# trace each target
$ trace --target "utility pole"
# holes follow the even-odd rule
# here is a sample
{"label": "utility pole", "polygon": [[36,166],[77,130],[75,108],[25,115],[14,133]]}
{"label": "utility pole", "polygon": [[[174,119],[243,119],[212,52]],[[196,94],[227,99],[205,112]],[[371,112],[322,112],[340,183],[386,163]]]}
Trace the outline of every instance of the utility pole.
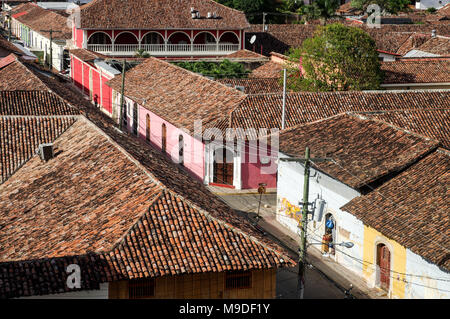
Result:
{"label": "utility pole", "polygon": [[124,98],[125,80],[125,69],[126,61],[127,60],[123,59],[122,70],[122,83],[121,92],[120,111],[120,117],[119,122],[121,132],[123,130],[124,114]]}
{"label": "utility pole", "polygon": [[263,12],[263,19],[262,32],[265,32],[265,18],[267,14],[268,13]]}
{"label": "utility pole", "polygon": [[310,151],[309,147],[306,147],[305,152],[305,158],[280,158],[280,161],[293,162],[298,162],[304,164],[304,175],[303,196],[303,200],[299,203],[302,207],[302,217],[299,223],[299,227],[301,230],[301,239],[299,255],[298,268],[298,293],[299,299],[303,299],[303,296],[305,288],[305,273],[306,265],[307,243],[307,226],[308,218],[307,214],[309,213],[308,206],[313,204],[308,202],[309,192],[309,184],[310,168],[311,162],[321,162],[330,161],[330,158],[310,158]]}
{"label": "utility pole", "polygon": [[283,92],[282,109],[282,120],[281,127],[283,131],[285,128],[285,117],[286,99],[286,69],[283,69]]}
{"label": "utility pole", "polygon": [[49,32],[50,38],[50,58],[49,69],[52,70],[53,60],[53,52],[52,48],[53,36],[53,32],[62,32],[55,30],[51,29],[49,30],[39,30],[42,32]]}

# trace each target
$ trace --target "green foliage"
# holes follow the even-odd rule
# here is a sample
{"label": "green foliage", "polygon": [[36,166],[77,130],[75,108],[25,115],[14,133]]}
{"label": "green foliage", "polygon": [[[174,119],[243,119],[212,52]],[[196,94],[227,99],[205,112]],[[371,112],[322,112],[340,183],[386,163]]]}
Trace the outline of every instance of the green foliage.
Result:
{"label": "green foliage", "polygon": [[246,70],[242,64],[236,62],[232,62],[226,59],[219,63],[213,62],[205,62],[201,61],[197,62],[181,62],[175,63],[176,65],[196,73],[202,74],[202,75],[214,77],[215,79],[220,78],[245,78],[251,72],[248,70]]}
{"label": "green foliage", "polygon": [[[287,87],[294,91],[329,91],[352,90],[371,90],[379,88],[383,76],[378,58],[375,42],[367,33],[359,28],[346,26],[336,23],[319,28],[313,38],[306,39],[300,48],[292,48],[288,53],[289,59]],[[302,75],[299,66],[300,60],[305,74]]]}
{"label": "green foliage", "polygon": [[376,4],[381,7],[380,8],[382,12],[383,11],[393,14],[395,14],[399,12],[407,10],[409,3],[410,5],[410,0],[352,0],[351,5],[351,6],[365,11],[368,5],[372,4]]}
{"label": "green foliage", "polygon": [[436,8],[432,7],[428,8],[425,10],[429,13],[434,13],[438,10]]}
{"label": "green foliage", "polygon": [[250,23],[261,23],[262,19],[262,12],[274,12],[276,7],[275,0],[215,0],[215,1],[224,5],[228,7],[236,9],[244,12],[247,18]]}
{"label": "green foliage", "polygon": [[144,50],[142,49],[137,49],[135,53],[135,57],[140,58],[146,58],[150,57],[150,54]]}

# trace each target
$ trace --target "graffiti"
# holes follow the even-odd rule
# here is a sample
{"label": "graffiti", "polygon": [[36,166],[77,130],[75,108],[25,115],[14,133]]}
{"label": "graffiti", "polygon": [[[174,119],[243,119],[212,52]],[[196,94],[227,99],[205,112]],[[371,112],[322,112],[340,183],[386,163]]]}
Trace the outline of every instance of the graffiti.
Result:
{"label": "graffiti", "polygon": [[288,217],[292,218],[298,222],[300,226],[301,224],[301,219],[302,217],[301,212],[301,208],[298,206],[291,204],[286,198],[282,198],[280,201],[280,212],[285,213]]}

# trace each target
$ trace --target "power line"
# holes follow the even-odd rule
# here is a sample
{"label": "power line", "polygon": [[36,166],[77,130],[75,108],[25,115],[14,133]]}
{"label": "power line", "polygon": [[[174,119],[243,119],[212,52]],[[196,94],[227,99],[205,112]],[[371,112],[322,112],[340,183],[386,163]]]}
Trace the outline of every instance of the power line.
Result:
{"label": "power line", "polygon": [[[371,191],[376,192],[380,195],[383,199],[388,200],[394,205],[394,207],[398,208],[397,206],[399,205],[389,198],[383,195],[382,193],[365,182],[341,165],[333,159],[332,160],[333,164],[334,163],[351,175],[359,180],[359,181],[365,183],[362,185],[364,185],[371,189]],[[447,248],[439,244],[439,243],[432,239],[426,236],[421,233],[419,233],[422,237],[426,238],[432,241],[437,245],[444,249],[446,251],[450,251],[450,249]],[[399,224],[404,225],[406,225],[410,227],[415,227],[410,223],[406,223],[409,221],[403,221],[405,222]],[[414,215],[407,210],[401,210],[408,213],[409,215],[414,216]],[[320,170],[316,163],[313,163],[314,166]],[[366,174],[367,177],[369,177],[367,173],[362,170],[361,171]],[[398,218],[395,219],[398,221]]]}

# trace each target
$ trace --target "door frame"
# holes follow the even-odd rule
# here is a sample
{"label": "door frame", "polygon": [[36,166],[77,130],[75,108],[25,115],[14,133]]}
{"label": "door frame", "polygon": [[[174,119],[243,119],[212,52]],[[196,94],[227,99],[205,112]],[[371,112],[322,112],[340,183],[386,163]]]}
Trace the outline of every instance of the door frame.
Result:
{"label": "door frame", "polygon": [[375,266],[374,287],[380,288],[381,290],[381,275],[380,270],[378,267],[378,245],[382,244],[386,246],[389,250],[390,254],[390,260],[389,267],[390,273],[389,286],[387,292],[388,296],[390,296],[392,291],[393,283],[393,279],[391,274],[393,270],[394,258],[394,250],[392,246],[385,238],[378,236],[375,238],[374,245],[373,250],[374,248],[374,258],[373,263]]}

